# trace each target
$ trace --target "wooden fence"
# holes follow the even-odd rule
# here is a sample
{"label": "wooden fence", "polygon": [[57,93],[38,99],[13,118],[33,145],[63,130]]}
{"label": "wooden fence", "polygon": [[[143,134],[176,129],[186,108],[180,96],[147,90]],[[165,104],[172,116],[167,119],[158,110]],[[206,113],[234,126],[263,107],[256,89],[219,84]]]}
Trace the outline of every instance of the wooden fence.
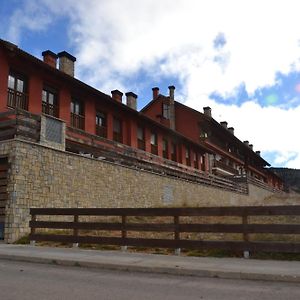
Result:
{"label": "wooden fence", "polygon": [[0,113],[0,140],[7,140],[15,138],[20,138],[35,142],[39,141],[40,133],[40,116],[32,114],[24,110],[20,109],[12,109],[5,112]]}
{"label": "wooden fence", "polygon": [[[296,219],[292,216],[300,216],[300,206],[270,206],[266,207],[255,206],[251,207],[219,207],[197,208],[78,208],[32,208],[30,211],[32,218],[30,222],[31,232],[30,241],[51,241],[69,243],[80,243],[110,245],[166,248],[205,249],[219,249],[237,251],[251,251],[300,253],[300,243],[282,239],[267,241],[259,241],[251,238],[252,234],[268,234],[293,235],[300,235],[300,228],[299,221],[292,224],[264,224],[265,221],[252,223],[250,221],[252,217],[259,218],[266,216],[272,218],[286,216]],[[224,239],[220,240],[191,239],[181,236],[185,233],[213,233],[240,234],[241,238],[237,240]],[[147,232],[162,233],[171,233],[171,238],[128,237],[131,232],[138,232],[143,233]],[[90,216],[97,217],[113,217],[120,222],[87,221]],[[65,216],[73,221],[50,221],[55,216]],[[159,223],[145,222],[148,217],[159,217]],[[229,223],[225,221],[226,217],[237,218],[240,222]],[[71,234],[58,234],[59,229],[69,230]],[[213,217],[214,223],[202,222],[209,217]],[[108,232],[114,232],[119,236],[108,236]],[[160,222],[165,217],[173,222]],[[136,217],[139,221],[132,222],[132,217]],[[100,230],[106,231],[99,235]],[[97,235],[91,234],[91,232],[97,233]],[[46,216],[47,220],[42,220]]]}

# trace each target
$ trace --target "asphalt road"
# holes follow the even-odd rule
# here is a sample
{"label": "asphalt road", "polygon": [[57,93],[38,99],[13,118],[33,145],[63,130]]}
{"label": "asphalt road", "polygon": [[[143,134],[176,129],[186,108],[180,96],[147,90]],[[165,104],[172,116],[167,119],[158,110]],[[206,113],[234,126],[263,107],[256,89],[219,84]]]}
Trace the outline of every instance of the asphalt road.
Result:
{"label": "asphalt road", "polygon": [[116,300],[121,299],[140,300],[155,299],[173,300],[182,299],[186,300],[193,299],[206,299],[227,300],[241,299],[245,300],[250,299],[260,299],[258,300],[270,299],[274,300],[281,299],[287,300],[291,299],[300,300],[300,284],[238,280],[229,280],[209,278],[200,278],[184,276],[174,276],[158,274],[140,273],[113,271],[93,269],[88,269],[77,267],[66,267],[42,264],[24,263],[10,261],[0,260],[0,299],[7,300],[16,300],[20,299],[24,300],[71,299],[87,299]]}

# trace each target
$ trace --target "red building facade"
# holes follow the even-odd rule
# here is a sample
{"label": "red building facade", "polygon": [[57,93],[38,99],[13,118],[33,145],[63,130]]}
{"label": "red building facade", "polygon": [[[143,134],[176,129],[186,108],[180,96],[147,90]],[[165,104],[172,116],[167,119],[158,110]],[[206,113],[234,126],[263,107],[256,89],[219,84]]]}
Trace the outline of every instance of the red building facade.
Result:
{"label": "red building facade", "polygon": [[203,114],[189,108],[175,101],[174,96],[175,87],[169,86],[169,96],[160,95],[158,88],[153,88],[153,99],[141,112],[137,112],[137,95],[132,92],[126,93],[126,104],[122,103],[123,93],[117,90],[112,91],[110,96],[99,91],[74,78],[74,66],[76,58],[64,51],[56,54],[49,50],[42,52],[43,60],[38,59],[23,51],[13,44],[0,40],[0,113],[14,109],[21,109],[36,115],[45,115],[62,120],[66,123],[66,147],[68,151],[80,153],[96,153],[100,156],[108,153],[112,156],[116,153],[120,154],[133,153],[139,158],[148,160],[152,163],[175,166],[206,173],[213,173],[219,176],[247,175],[266,183],[273,187],[281,188],[281,181],[275,174],[263,168],[269,164],[264,160],[247,145],[236,138],[231,129],[218,123],[213,119],[209,107]]}

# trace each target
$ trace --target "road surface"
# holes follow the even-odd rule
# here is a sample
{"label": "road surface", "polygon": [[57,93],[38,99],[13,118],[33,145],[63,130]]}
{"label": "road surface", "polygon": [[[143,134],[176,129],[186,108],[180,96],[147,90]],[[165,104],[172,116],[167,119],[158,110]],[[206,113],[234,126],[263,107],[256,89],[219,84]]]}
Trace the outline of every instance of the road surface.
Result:
{"label": "road surface", "polygon": [[185,276],[175,276],[160,274],[139,273],[91,269],[87,269],[79,267],[67,267],[52,265],[28,263],[0,260],[0,299],[7,300],[33,300],[37,299],[42,300],[94,299],[109,300],[154,300],[159,299],[168,300],[213,299],[220,300],[249,299],[300,300],[300,285],[295,283],[248,281],[244,280],[231,280],[212,278],[200,278]]}

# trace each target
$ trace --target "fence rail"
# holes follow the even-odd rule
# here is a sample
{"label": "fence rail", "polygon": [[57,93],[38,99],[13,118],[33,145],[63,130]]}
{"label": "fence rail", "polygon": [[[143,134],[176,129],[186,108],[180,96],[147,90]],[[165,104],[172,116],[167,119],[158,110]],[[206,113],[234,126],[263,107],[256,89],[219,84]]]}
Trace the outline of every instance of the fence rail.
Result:
{"label": "fence rail", "polygon": [[[196,208],[79,208],[32,208],[30,211],[32,218],[30,222],[31,232],[30,241],[51,241],[69,243],[82,243],[127,246],[138,246],[145,247],[203,249],[217,249],[237,251],[255,251],[300,253],[300,243],[280,238],[270,241],[252,239],[251,234],[285,234],[300,235],[300,224],[269,224],[259,223],[251,224],[251,217],[261,217],[266,216],[270,217],[281,216],[300,216],[300,206],[271,206],[265,207],[254,206],[250,207],[218,207]],[[214,240],[192,239],[180,236],[184,233],[219,233],[240,234],[241,238],[237,240],[221,239],[223,240]],[[172,233],[172,238],[139,238],[127,236],[132,232],[139,232]],[[240,224],[231,224],[224,222],[225,218],[219,219],[213,223],[206,223],[202,217],[240,217]],[[42,216],[73,216],[73,221],[51,221],[37,220]],[[119,222],[86,221],[88,216],[119,217]],[[148,217],[171,217],[172,222],[167,223],[159,221],[158,223],[146,222]],[[71,230],[70,234],[53,233],[53,229]],[[104,230],[100,236],[91,235],[91,231]],[[106,236],[108,232],[117,232],[119,236]],[[140,222],[130,220],[130,217],[138,217]],[[186,221],[186,217],[191,217],[190,221]],[[43,232],[43,229],[48,229],[48,232]],[[36,232],[37,228],[41,232]],[[89,233],[85,234],[88,229]],[[190,222],[194,218],[194,222]]]}
{"label": "fence rail", "polygon": [[16,137],[21,138],[35,142],[39,140],[40,134],[40,116],[35,115],[21,109],[13,109],[8,111],[0,113],[0,140],[7,140],[12,139]]}

